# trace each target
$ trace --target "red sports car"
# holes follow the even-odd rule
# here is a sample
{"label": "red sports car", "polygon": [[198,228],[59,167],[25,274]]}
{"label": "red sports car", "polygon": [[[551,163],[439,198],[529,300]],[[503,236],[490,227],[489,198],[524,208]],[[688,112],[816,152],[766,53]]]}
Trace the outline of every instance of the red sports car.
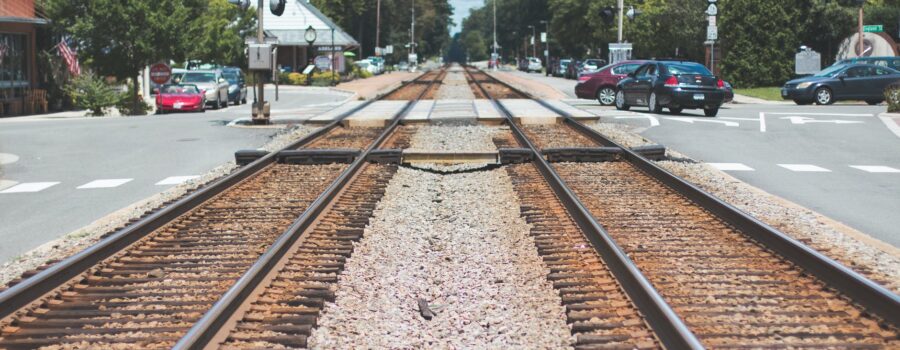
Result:
{"label": "red sports car", "polygon": [[197,111],[204,112],[206,100],[204,94],[198,89],[196,85],[188,84],[166,84],[161,87],[156,97],[156,105],[158,113],[163,114],[172,111]]}
{"label": "red sports car", "polygon": [[580,75],[575,89],[576,97],[584,99],[596,99],[603,105],[609,106],[615,103],[616,87],[618,82],[646,62],[641,60],[630,60],[618,62],[601,68],[596,72]]}

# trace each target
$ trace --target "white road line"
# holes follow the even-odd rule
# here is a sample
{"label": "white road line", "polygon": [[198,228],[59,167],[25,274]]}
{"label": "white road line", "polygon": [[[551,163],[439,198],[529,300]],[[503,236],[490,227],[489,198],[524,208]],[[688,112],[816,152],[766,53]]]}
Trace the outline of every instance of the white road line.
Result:
{"label": "white road line", "polygon": [[873,117],[873,114],[865,114],[843,113],[817,113],[795,112],[766,112],[766,114],[775,115],[802,115],[825,116],[834,116],[855,117]]}
{"label": "white road line", "polygon": [[809,164],[776,164],[779,166],[795,172],[831,172],[831,170],[820,167],[815,165]]}
{"label": "white road line", "polygon": [[889,130],[897,136],[900,137],[900,125],[898,125],[897,121],[899,121],[893,118],[885,116],[879,116],[879,118],[886,126]]}
{"label": "white road line", "polygon": [[652,127],[657,126],[661,125],[660,124],[657,118],[653,116],[643,115],[639,115],[641,116],[616,116],[615,119],[649,119],[650,125]]}
{"label": "white road line", "polygon": [[134,179],[128,178],[126,179],[101,179],[92,181],[85,184],[77,187],[77,189],[85,189],[108,188],[112,188],[120,186]]}
{"label": "white road line", "polygon": [[748,166],[741,163],[705,163],[719,170],[726,171],[753,171],[756,170]]}
{"label": "white road line", "polygon": [[156,183],[155,185],[175,185],[180,184],[193,179],[200,178],[196,175],[191,175],[189,176],[174,176],[168,177]]}
{"label": "white road line", "polygon": [[854,168],[871,173],[900,173],[900,169],[898,169],[886,166],[878,166],[850,165],[850,167]]}
{"label": "white road line", "polygon": [[61,182],[33,182],[31,183],[21,183],[6,189],[0,192],[0,194],[13,193],[29,193],[38,192],[48,188],[56,185]]}
{"label": "white road line", "polygon": [[664,119],[683,122],[693,124],[694,122],[713,123],[723,124],[729,127],[738,127],[739,123],[735,122],[718,120],[714,120],[698,119],[683,117],[664,117]]}
{"label": "white road line", "polygon": [[764,112],[760,112],[759,114],[760,128],[760,132],[766,132],[766,127],[765,114]]}

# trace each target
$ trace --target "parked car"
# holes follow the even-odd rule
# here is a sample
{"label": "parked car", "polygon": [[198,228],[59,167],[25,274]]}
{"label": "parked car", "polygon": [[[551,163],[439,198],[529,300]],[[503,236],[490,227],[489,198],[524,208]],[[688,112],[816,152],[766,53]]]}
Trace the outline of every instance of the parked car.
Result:
{"label": "parked car", "polygon": [[568,69],[568,66],[572,63],[573,59],[559,59],[552,72],[553,76],[558,77],[563,77]]}
{"label": "parked car", "polygon": [[204,95],[207,103],[211,103],[214,109],[218,109],[223,107],[227,107],[228,101],[228,82],[223,76],[222,70],[217,69],[215,70],[196,70],[185,72],[180,83],[187,84],[194,84]]}
{"label": "parked car", "polygon": [[872,105],[878,104],[884,100],[884,91],[887,86],[900,80],[900,71],[883,66],[871,64],[846,64],[831,66],[811,76],[795,79],[787,82],[782,89],[781,94],[784,99],[789,99],[800,105],[810,104],[814,102],[821,105],[831,104],[838,100],[863,100]]}
{"label": "parked car", "polygon": [[733,87],[729,82],[725,81],[724,80],[725,90],[725,94],[724,103],[730,103],[733,101],[734,97]]}
{"label": "parked car", "polygon": [[568,66],[566,71],[565,74],[565,78],[568,79],[577,79],[580,71],[583,64],[583,62],[579,60],[573,60],[573,62]]}
{"label": "parked car", "polygon": [[575,89],[576,97],[586,99],[596,99],[603,105],[609,106],[615,104],[616,87],[619,81],[625,78],[631,73],[638,69],[641,65],[647,62],[642,60],[633,60],[629,61],[623,61],[600,68],[597,72],[593,73],[582,74],[578,79]]}
{"label": "parked car", "polygon": [[372,56],[367,58],[367,59],[374,68],[373,74],[380,74],[384,73],[385,69],[384,64],[384,60],[382,57]]}
{"label": "parked car", "polygon": [[398,70],[401,71],[405,71],[409,70],[409,64],[405,61],[400,61],[398,64]]}
{"label": "parked car", "polygon": [[206,100],[204,94],[200,91],[196,85],[190,84],[165,84],[159,89],[159,93],[156,96],[156,105],[157,113],[162,114],[172,111],[197,111],[204,112]]}
{"label": "parked car", "polygon": [[239,68],[233,67],[227,67],[223,69],[223,76],[229,84],[228,91],[228,101],[234,103],[235,105],[242,104],[246,104],[247,98],[247,93],[248,93],[243,72]]}
{"label": "parked car", "polygon": [[586,59],[582,65],[580,71],[582,74],[587,73],[593,73],[597,71],[606,65],[606,61],[602,59]]}
{"label": "parked car", "polygon": [[837,62],[833,65],[860,64],[872,64],[884,66],[891,68],[895,70],[900,70],[900,56],[878,56],[874,57],[858,57],[846,59]]}
{"label": "parked car", "polygon": [[539,58],[533,57],[529,57],[527,60],[527,67],[526,71],[529,72],[539,72],[542,70],[543,66],[542,67],[542,62]]}
{"label": "parked car", "polygon": [[695,109],[702,108],[706,116],[716,116],[725,98],[725,85],[724,81],[716,77],[705,67],[699,63],[684,61],[651,61],[642,65],[634,72],[618,83],[615,103],[618,110],[627,110],[632,106],[647,106],[652,113],[660,113],[663,108],[667,108],[673,113],[681,113],[683,109]]}

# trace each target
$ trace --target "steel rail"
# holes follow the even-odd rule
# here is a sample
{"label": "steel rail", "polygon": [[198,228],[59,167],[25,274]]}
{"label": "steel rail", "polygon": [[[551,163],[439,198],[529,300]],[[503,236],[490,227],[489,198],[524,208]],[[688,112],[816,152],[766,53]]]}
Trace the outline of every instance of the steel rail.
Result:
{"label": "steel rail", "polygon": [[436,76],[415,99],[410,101],[397,113],[392,117],[391,122],[373,143],[368,146],[354,161],[304,212],[242,276],[217,301],[188,331],[172,348],[178,350],[211,348],[216,346],[215,340],[223,341],[229,328],[224,327],[240,307],[256,290],[269,274],[274,273],[274,268],[289,251],[293,244],[302,236],[318,217],[367,162],[367,155],[373,150],[378,148],[394,131],[405,116],[411,111],[413,106],[426,94],[441,76]]}
{"label": "steel rail", "polygon": [[[684,322],[668,304],[633,262],[571,190],[514,121],[511,113],[482,87],[479,81],[473,77],[476,85],[503,115],[518,141],[532,151],[534,163],[548,184],[566,208],[571,217],[583,231],[596,251],[602,258],[631,300],[644,315],[649,325],[665,348],[672,349],[701,349],[705,348]],[[489,75],[492,79],[512,89],[513,88]],[[530,98],[530,96],[514,89],[516,93]]]}
{"label": "steel rail", "polygon": [[642,171],[726,222],[745,235],[805,270],[826,284],[848,297],[867,311],[879,317],[895,327],[900,327],[900,295],[895,294],[886,288],[765,223],[664,169],[645,157],[607,138],[595,130],[578,121],[570,114],[540,99],[536,98],[505,83],[500,82],[520,94],[536,101],[544,107],[563,117],[564,122],[601,145],[620,148],[622,158]]}
{"label": "steel rail", "polygon": [[[105,259],[117,253],[173,220],[196,208],[208,200],[226,191],[263,170],[271,164],[277,161],[277,152],[272,152],[242,167],[237,171],[215,181],[163,208],[117,231],[106,238],[28,278],[0,293],[0,322],[28,305],[40,300],[45,295],[64,285]],[[286,146],[281,150],[292,150],[303,146],[326,134],[340,124],[342,120],[371,104],[373,99],[339,115],[325,126]],[[423,74],[395,89],[396,90],[411,85],[424,76]]]}

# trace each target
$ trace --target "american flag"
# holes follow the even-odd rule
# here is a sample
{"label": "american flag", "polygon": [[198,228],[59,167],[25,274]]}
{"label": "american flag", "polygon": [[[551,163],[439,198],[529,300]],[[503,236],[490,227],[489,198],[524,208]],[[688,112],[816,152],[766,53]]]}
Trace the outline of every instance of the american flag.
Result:
{"label": "american flag", "polygon": [[80,75],[81,71],[80,66],[78,62],[76,53],[69,47],[63,38],[60,43],[57,45],[59,50],[60,55],[64,58],[67,64],[70,73],[75,76]]}

